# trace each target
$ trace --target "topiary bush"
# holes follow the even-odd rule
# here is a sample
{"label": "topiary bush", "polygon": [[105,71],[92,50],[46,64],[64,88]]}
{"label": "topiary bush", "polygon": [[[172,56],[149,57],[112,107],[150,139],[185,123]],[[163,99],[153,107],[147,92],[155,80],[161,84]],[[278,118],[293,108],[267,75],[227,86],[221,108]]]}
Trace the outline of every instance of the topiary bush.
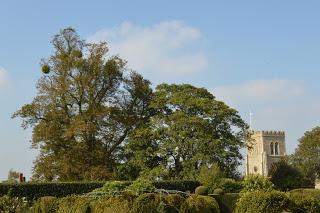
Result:
{"label": "topiary bush", "polygon": [[292,190],[289,192],[290,194],[295,193],[300,193],[304,195],[313,197],[319,200],[320,200],[320,190],[318,189],[306,188],[302,188],[300,189],[296,189]]}
{"label": "topiary bush", "polygon": [[208,188],[205,186],[198,186],[195,190],[195,194],[200,195],[208,195]]}
{"label": "topiary bush", "polygon": [[313,197],[309,195],[301,193],[288,193],[289,198],[291,202],[290,210],[294,213],[304,213],[302,212],[311,213],[316,213],[320,212],[320,200]]}
{"label": "topiary bush", "polygon": [[274,190],[274,186],[273,184],[267,177],[259,175],[250,175],[246,176],[242,183],[243,187],[241,191],[240,192],[242,193],[256,191],[268,192]]}
{"label": "topiary bush", "polygon": [[217,189],[214,189],[213,193],[215,194],[219,194],[220,195],[224,194],[224,190],[220,188],[215,188]]}
{"label": "topiary bush", "polygon": [[220,188],[221,188],[225,191],[223,192],[230,193],[238,193],[243,189],[243,185],[241,181],[237,181],[233,179],[229,178],[222,178],[220,184]]}
{"label": "topiary bush", "polygon": [[66,196],[68,197],[60,198],[58,204],[58,208],[57,213],[62,213],[85,212],[83,213],[91,212],[94,204],[94,200],[90,199],[92,198],[77,196]]}
{"label": "topiary bush", "polygon": [[180,211],[182,213],[218,213],[220,212],[218,203],[217,202],[214,198],[208,196],[194,195],[190,195],[181,206]]}
{"label": "topiary bush", "polygon": [[182,196],[175,194],[171,194],[164,197],[165,206],[164,208],[164,212],[169,213],[178,213],[181,211],[179,211],[183,202],[185,201],[185,197],[184,199]]}
{"label": "topiary bush", "polygon": [[36,213],[55,213],[58,209],[58,199],[55,197],[49,196],[45,196],[47,197],[42,197],[37,200],[32,206],[30,211]]}
{"label": "topiary bush", "polygon": [[236,205],[236,212],[239,213],[276,213],[281,212],[288,209],[290,206],[290,201],[288,197],[287,197],[285,193],[277,191],[266,192],[260,191],[254,191],[250,192],[247,192],[242,194],[238,201]]}
{"label": "topiary bush", "polygon": [[157,213],[163,209],[164,209],[164,203],[162,203],[159,194],[151,193],[144,193],[146,194],[141,194],[134,202],[132,208],[131,213]]}
{"label": "topiary bush", "polygon": [[132,206],[129,201],[120,196],[116,196],[118,197],[106,197],[99,199],[95,201],[92,207],[92,212],[95,213],[107,213],[111,212],[118,213],[126,213],[130,212],[131,206]]}
{"label": "topiary bush", "polygon": [[154,181],[153,184],[157,189],[176,190],[185,192],[189,191],[190,192],[194,192],[197,187],[200,186],[200,182],[195,180],[173,180],[171,181]]}

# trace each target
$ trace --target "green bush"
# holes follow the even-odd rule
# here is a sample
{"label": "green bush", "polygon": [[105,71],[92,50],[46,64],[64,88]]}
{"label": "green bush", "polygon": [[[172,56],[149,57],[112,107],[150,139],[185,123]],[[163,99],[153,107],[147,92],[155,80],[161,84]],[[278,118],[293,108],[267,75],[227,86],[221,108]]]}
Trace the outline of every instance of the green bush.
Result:
{"label": "green bush", "polygon": [[190,192],[194,192],[197,187],[200,186],[200,182],[195,180],[177,180],[175,181],[154,181],[153,184],[157,189],[176,190],[185,192],[189,191]]}
{"label": "green bush", "polygon": [[0,196],[7,195],[14,197],[24,197],[30,200],[38,199],[38,198],[46,196],[63,197],[74,194],[81,194],[89,192],[95,189],[103,186],[104,182],[71,182],[67,183],[61,182],[51,182],[47,183],[31,183],[9,184],[0,184]]}
{"label": "green bush", "polygon": [[259,175],[250,175],[246,176],[242,183],[243,187],[241,191],[241,193],[247,192],[258,191],[268,192],[274,190],[274,186],[273,184],[267,177]]}
{"label": "green bush", "polygon": [[42,197],[37,200],[33,205],[31,209],[33,213],[55,213],[58,209],[58,201],[56,197],[48,196],[44,197]]}
{"label": "green bush", "polygon": [[95,201],[93,207],[92,206],[93,213],[126,213],[130,212],[131,206],[130,202],[128,200],[124,199],[121,197],[104,197]]}
{"label": "green bush", "polygon": [[194,195],[190,195],[181,206],[180,212],[183,213],[218,213],[220,212],[218,203],[217,202],[214,198],[208,196]]}
{"label": "green bush", "polygon": [[320,200],[313,197],[307,194],[301,193],[288,193],[288,195],[292,205],[291,206],[291,211],[294,213],[304,213],[302,212],[311,213],[319,213],[320,211]]}
{"label": "green bush", "polygon": [[289,198],[287,197],[285,193],[277,191],[266,192],[260,191],[254,191],[252,192],[247,192],[242,194],[238,201],[236,205],[236,212],[239,213],[278,213],[283,211],[289,208],[290,204]]}
{"label": "green bush", "polygon": [[195,190],[195,194],[200,195],[208,195],[208,188],[205,186],[198,186]]}
{"label": "green bush", "polygon": [[7,196],[4,196],[0,197],[0,212],[11,213],[22,213],[27,212],[27,211],[29,208],[29,203],[26,201],[20,198],[15,197],[15,198]]}
{"label": "green bush", "polygon": [[89,198],[85,197],[75,196],[66,196],[68,197],[60,198],[58,204],[58,209],[57,213],[73,213],[73,212],[77,213],[79,212],[80,213],[85,212],[83,213],[91,212],[92,210],[93,200]]}
{"label": "green bush", "polygon": [[302,188],[300,189],[295,189],[290,191],[290,195],[292,193],[302,193],[304,195],[313,197],[319,200],[320,200],[320,190],[318,189],[306,188]]}
{"label": "green bush", "polygon": [[[131,212],[134,213],[156,213],[160,211],[162,210],[160,209],[164,209],[164,204],[161,201],[159,194],[151,193],[146,193],[141,195],[134,201],[133,206]],[[162,203],[163,205],[161,205]]]}
{"label": "green bush", "polygon": [[142,179],[138,179],[131,184],[131,185],[126,188],[126,190],[132,191],[137,194],[146,193],[146,192],[151,193],[149,192],[154,192],[156,188],[155,187],[151,181]]}
{"label": "green bush", "polygon": [[220,188],[215,188],[217,189],[214,189],[213,193],[215,194],[219,194],[220,195],[224,194],[224,190]]}
{"label": "green bush", "polygon": [[209,191],[209,193],[212,193],[215,188],[219,188],[221,186],[221,182],[224,177],[224,174],[216,163],[209,168],[208,166],[204,165],[200,168],[200,171],[197,179],[198,179],[201,184],[208,187]]}
{"label": "green bush", "polygon": [[185,201],[185,197],[184,199],[182,196],[175,194],[171,194],[164,197],[165,206],[164,208],[164,212],[169,213],[178,213],[181,211],[179,211],[183,202]]}
{"label": "green bush", "polygon": [[230,193],[239,193],[243,188],[242,182],[234,180],[235,179],[227,178],[222,178],[220,184],[220,188],[221,188],[225,191],[223,192]]}
{"label": "green bush", "polygon": [[101,189],[101,190],[110,194],[117,192],[121,192],[122,191],[131,184],[131,182],[121,181],[109,181],[104,184],[104,185]]}

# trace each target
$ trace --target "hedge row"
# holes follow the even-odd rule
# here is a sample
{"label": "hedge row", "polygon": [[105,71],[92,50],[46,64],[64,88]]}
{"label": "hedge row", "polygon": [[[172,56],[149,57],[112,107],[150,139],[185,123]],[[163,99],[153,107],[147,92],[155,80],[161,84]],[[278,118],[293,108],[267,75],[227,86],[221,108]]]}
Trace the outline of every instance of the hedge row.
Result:
{"label": "hedge row", "polygon": [[[7,195],[14,197],[25,197],[28,199],[36,199],[40,197],[48,196],[63,197],[74,194],[82,194],[87,193],[95,189],[103,186],[106,182],[71,182],[67,183],[59,182],[53,182],[49,183],[32,183],[10,184],[0,184],[0,196]],[[160,189],[173,190],[177,190],[187,192],[187,191],[194,192],[195,188],[200,185],[198,181],[157,181],[152,183],[156,188]],[[128,182],[129,186],[132,183]]]}
{"label": "hedge row", "polygon": [[85,213],[89,212],[94,213],[115,213],[113,212],[122,213],[156,213],[160,212],[167,213],[220,213],[218,204],[213,197],[192,195],[187,198],[174,194],[164,196],[159,194],[148,193],[138,196],[128,194],[126,195],[114,197],[105,197],[98,199],[93,199],[89,197],[73,196],[69,196],[61,198],[49,197],[42,197],[32,204],[33,203],[26,203],[21,199],[11,198],[7,196],[4,197],[0,197],[0,208],[1,212],[18,212],[41,213]]}

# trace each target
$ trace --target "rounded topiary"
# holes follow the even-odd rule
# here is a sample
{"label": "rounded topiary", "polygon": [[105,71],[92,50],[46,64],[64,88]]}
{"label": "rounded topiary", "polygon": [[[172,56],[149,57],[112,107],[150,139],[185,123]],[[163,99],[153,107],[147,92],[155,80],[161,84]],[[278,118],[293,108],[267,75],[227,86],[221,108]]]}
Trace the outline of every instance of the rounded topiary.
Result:
{"label": "rounded topiary", "polygon": [[185,199],[185,198],[177,194],[170,194],[164,197],[165,207],[164,212],[169,213],[179,213],[181,206],[184,203]]}
{"label": "rounded topiary", "polygon": [[198,186],[195,190],[195,194],[200,195],[208,195],[208,188],[205,186]]}
{"label": "rounded topiary", "polygon": [[216,188],[213,192],[215,194],[219,194],[220,195],[224,194],[224,190],[220,188]]}
{"label": "rounded topiary", "polygon": [[161,199],[159,195],[160,194],[150,193],[144,193],[146,194],[141,194],[134,202],[132,208],[131,213],[156,213],[160,211],[157,211],[161,208],[160,203],[161,203]]}
{"label": "rounded topiary", "polygon": [[50,71],[50,66],[47,64],[43,64],[41,70],[42,68],[42,72],[45,74],[48,74]]}
{"label": "rounded topiary", "polygon": [[277,191],[266,192],[260,191],[252,191],[254,192],[250,192],[242,193],[241,197],[238,200],[236,206],[236,212],[239,213],[255,213],[276,212],[281,212],[287,210],[290,206],[290,201],[288,197],[287,197],[285,193]]}
{"label": "rounded topiary", "polygon": [[219,206],[217,202],[214,198],[208,196],[194,195],[190,195],[181,206],[180,211],[182,213],[220,213]]}

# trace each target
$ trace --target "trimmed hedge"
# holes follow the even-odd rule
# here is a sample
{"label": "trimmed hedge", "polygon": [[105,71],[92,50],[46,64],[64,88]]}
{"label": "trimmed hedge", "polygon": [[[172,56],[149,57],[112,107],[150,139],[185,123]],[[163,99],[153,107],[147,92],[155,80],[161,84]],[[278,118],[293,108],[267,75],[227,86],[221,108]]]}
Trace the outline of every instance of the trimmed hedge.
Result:
{"label": "trimmed hedge", "polygon": [[300,193],[304,195],[313,197],[319,200],[320,200],[320,189],[304,188],[299,188],[301,189],[296,189],[289,191],[290,194],[295,193]]}
{"label": "trimmed hedge", "polygon": [[[109,184],[105,182],[49,182],[47,183],[30,183],[8,184],[0,183],[0,196],[8,195],[12,197],[25,197],[29,200],[32,200],[47,196],[64,197],[69,195],[82,194],[90,192],[96,189],[104,186]],[[195,188],[201,184],[197,181],[188,181],[181,180],[183,181],[156,181],[152,183],[157,189],[176,190],[186,192],[194,192]],[[127,181],[124,185],[129,185],[134,182]]]}
{"label": "trimmed hedge", "polygon": [[236,206],[236,204],[240,196],[239,193],[226,193],[224,194],[210,194],[211,197],[215,198],[219,205],[220,211],[224,213],[231,213],[235,212]]}
{"label": "trimmed hedge", "polygon": [[52,182],[50,183],[31,183],[9,184],[0,184],[0,196],[7,195],[11,197],[25,197],[29,200],[31,200],[46,196],[64,197],[69,195],[76,194],[80,194],[87,193],[95,189],[103,186],[105,184],[102,182],[72,182],[68,183],[58,182]]}
{"label": "trimmed hedge", "polygon": [[213,197],[198,195],[190,195],[181,206],[180,211],[182,213],[220,213],[219,206],[217,202]]}
{"label": "trimmed hedge", "polygon": [[247,192],[242,194],[237,203],[236,208],[236,212],[239,213],[276,213],[281,212],[285,210],[287,210],[290,205],[290,201],[288,197],[287,197],[285,193],[277,191],[266,192],[258,191],[254,191],[252,192]]}

